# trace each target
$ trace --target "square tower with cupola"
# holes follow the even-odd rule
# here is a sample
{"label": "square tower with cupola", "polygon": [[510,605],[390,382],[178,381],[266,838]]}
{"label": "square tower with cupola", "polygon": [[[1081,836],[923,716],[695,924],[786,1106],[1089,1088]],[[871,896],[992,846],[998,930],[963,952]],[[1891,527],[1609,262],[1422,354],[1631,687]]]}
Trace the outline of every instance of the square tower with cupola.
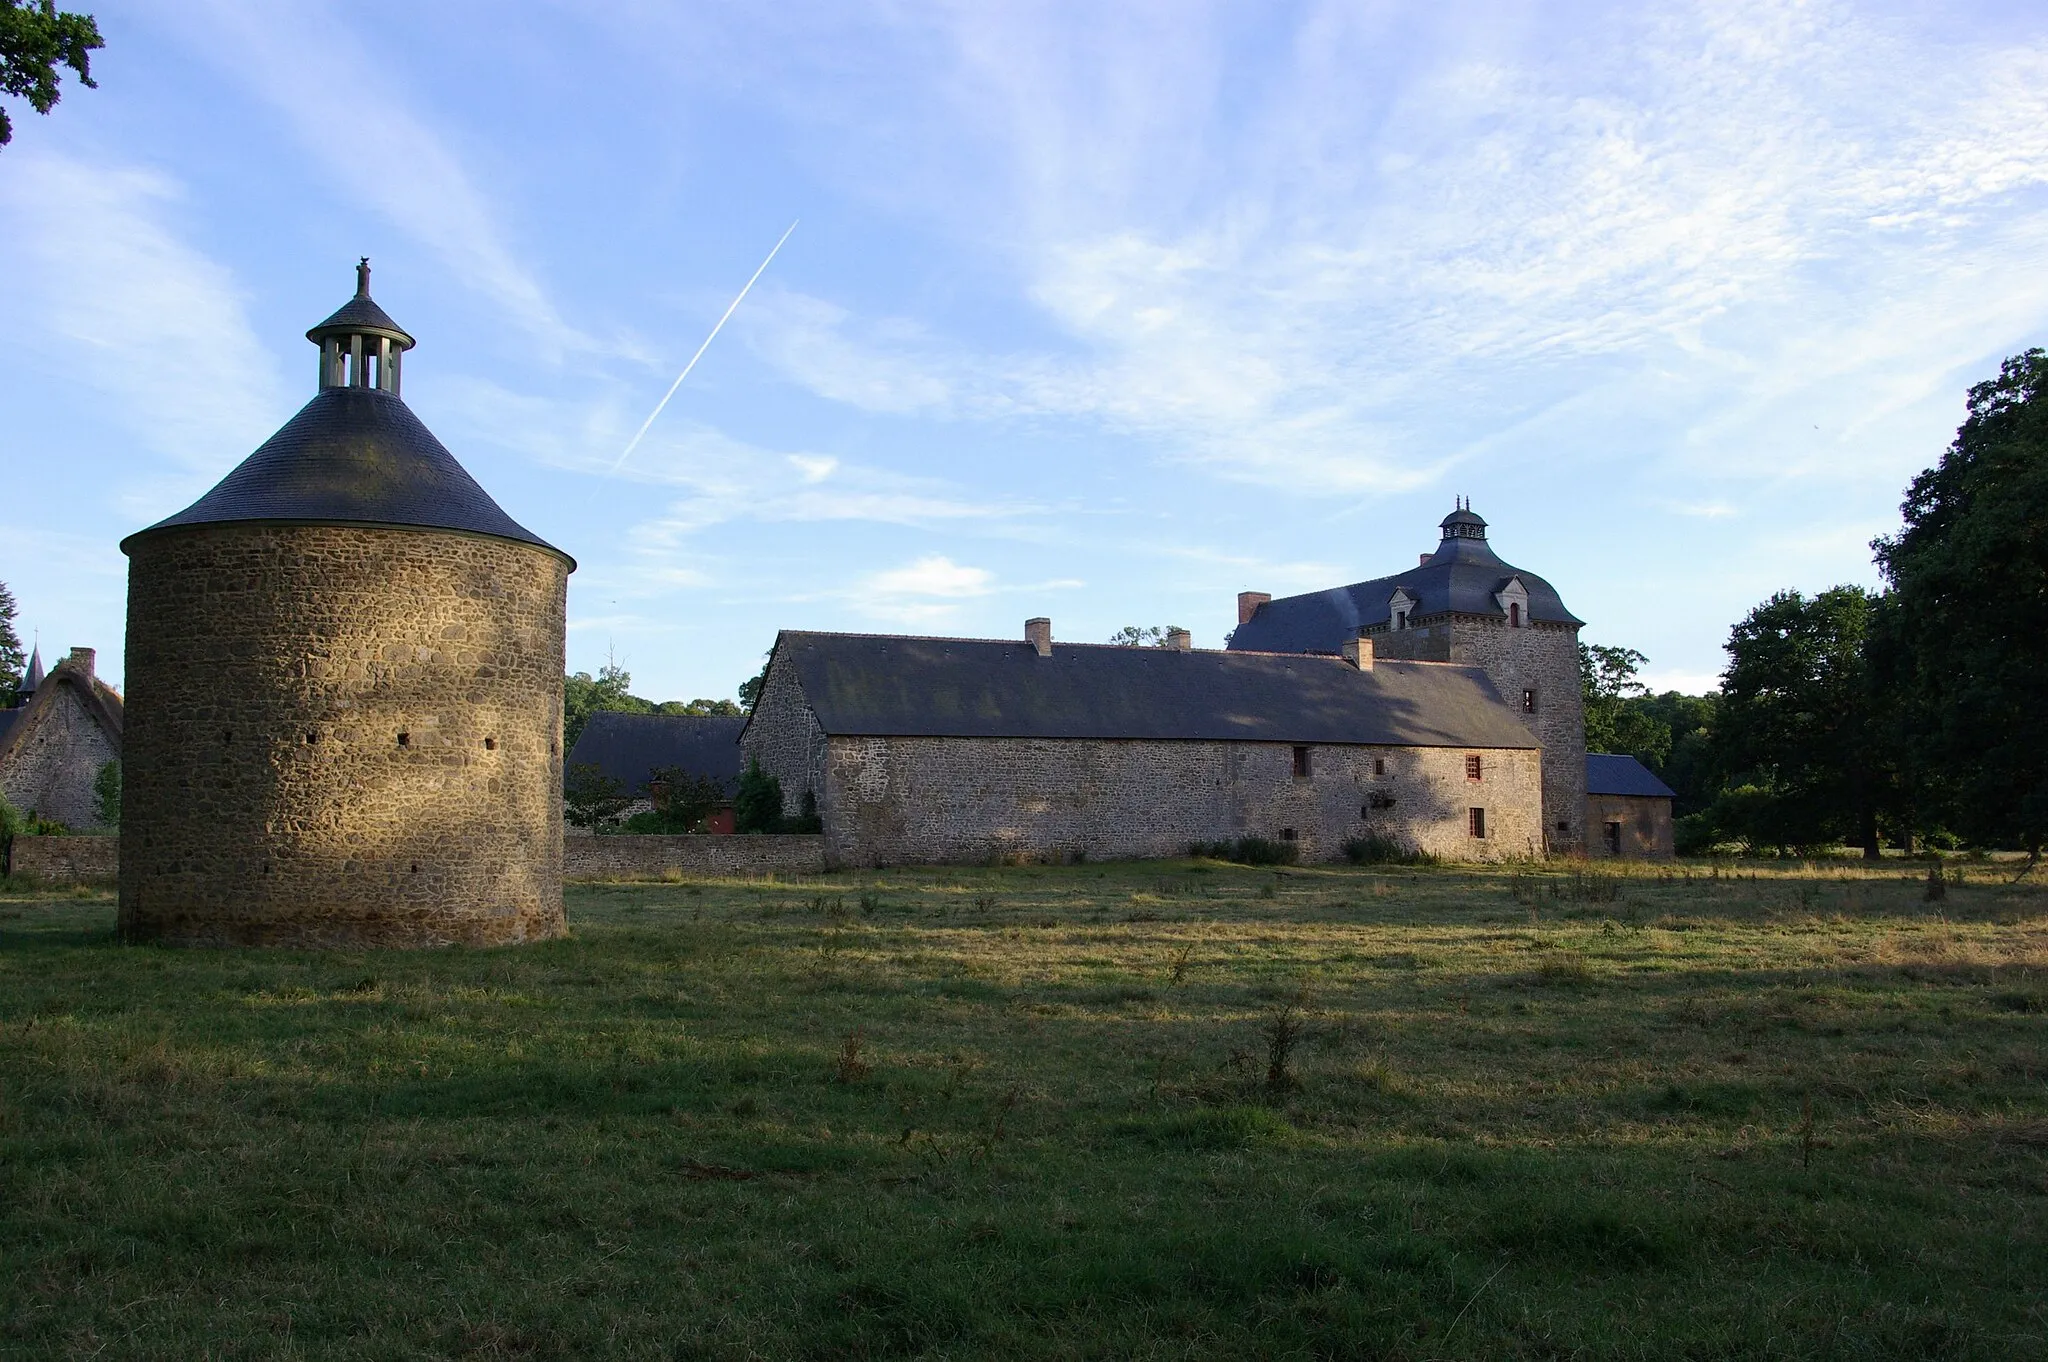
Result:
{"label": "square tower with cupola", "polygon": [[1463,499],[1442,522],[1438,549],[1404,572],[1304,595],[1276,599],[1250,591],[1239,596],[1239,624],[1227,644],[1232,651],[1339,655],[1363,637],[1379,658],[1474,666],[1483,669],[1506,704],[1541,743],[1545,837],[1551,854],[1579,854],[1586,850],[1585,724],[1578,641],[1582,621],[1571,614],[1549,581],[1499,559],[1487,539],[1487,524]]}

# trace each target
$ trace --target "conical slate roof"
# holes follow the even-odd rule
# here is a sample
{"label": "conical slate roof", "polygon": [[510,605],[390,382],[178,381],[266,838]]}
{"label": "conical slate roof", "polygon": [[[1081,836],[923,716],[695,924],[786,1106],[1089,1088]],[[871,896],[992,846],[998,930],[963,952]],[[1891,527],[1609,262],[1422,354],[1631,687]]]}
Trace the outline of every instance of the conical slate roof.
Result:
{"label": "conical slate roof", "polygon": [[[575,561],[509,518],[397,395],[394,371],[385,387],[345,381],[345,369],[329,370],[323,357],[323,387],[292,419],[192,506],[121,541],[123,550],[142,536],[185,527],[223,523],[323,524],[438,529],[485,535],[535,545]],[[308,335],[317,342],[360,335],[372,343],[381,332],[394,351],[414,343],[368,295],[368,261],[358,268],[358,294]],[[363,354],[375,353],[375,343],[360,347]]]}
{"label": "conical slate roof", "polygon": [[39,688],[45,680],[45,669],[40,657],[39,644],[32,648],[31,657],[24,680],[19,689],[20,694],[25,697]]}
{"label": "conical slate roof", "polygon": [[123,549],[140,536],[183,527],[232,522],[398,526],[462,531],[519,541],[561,553],[510,518],[396,395],[374,389],[331,386],[320,391],[292,419],[194,505],[123,540]]}

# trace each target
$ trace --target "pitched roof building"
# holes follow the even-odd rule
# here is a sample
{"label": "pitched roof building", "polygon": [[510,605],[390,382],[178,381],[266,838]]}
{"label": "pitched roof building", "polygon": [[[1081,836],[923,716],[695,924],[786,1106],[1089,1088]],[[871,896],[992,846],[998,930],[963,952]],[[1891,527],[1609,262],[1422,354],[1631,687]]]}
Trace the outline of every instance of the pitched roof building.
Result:
{"label": "pitched roof building", "polygon": [[657,769],[674,767],[718,782],[731,794],[743,765],[738,739],[746,721],[744,717],[653,714],[601,711],[590,715],[564,765],[572,774],[578,766],[593,766],[636,798],[646,796],[649,773]]}
{"label": "pitched roof building", "polygon": [[124,716],[123,697],[95,674],[95,649],[75,648],[45,675],[38,650],[34,653],[18,707],[0,711],[0,796],[15,808],[81,830],[101,829],[94,784],[102,767],[121,757]]}
{"label": "pitched roof building", "polygon": [[789,812],[814,795],[832,864],[865,865],[1000,858],[1118,858],[1184,855],[1192,845],[1251,836],[1294,843],[1305,860],[1342,859],[1350,841],[1376,837],[1459,859],[1499,859],[1542,854],[1539,746],[1481,668],[1412,660],[1377,661],[1371,641],[1354,639],[1335,657],[1195,650],[1184,633],[1165,649],[1054,643],[1049,621],[1034,618],[1019,641],[782,632],[740,746],[780,780]]}

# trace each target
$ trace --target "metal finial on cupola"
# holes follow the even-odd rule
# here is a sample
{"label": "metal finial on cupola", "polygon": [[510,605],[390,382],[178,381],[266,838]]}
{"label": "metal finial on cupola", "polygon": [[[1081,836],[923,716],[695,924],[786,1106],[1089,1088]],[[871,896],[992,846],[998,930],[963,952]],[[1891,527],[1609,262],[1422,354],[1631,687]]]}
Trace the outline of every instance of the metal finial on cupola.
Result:
{"label": "metal finial on cupola", "polygon": [[305,334],[321,348],[320,388],[349,387],[400,394],[401,355],[415,344],[414,339],[394,322],[370,297],[370,266],[368,257],[359,258],[356,295],[327,319]]}

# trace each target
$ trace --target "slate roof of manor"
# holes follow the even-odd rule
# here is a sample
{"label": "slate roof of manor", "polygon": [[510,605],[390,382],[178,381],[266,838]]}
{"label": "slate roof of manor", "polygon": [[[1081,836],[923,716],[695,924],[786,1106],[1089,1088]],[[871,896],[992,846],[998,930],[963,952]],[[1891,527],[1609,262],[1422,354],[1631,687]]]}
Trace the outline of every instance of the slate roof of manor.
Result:
{"label": "slate roof of manor", "polygon": [[1452,533],[1455,526],[1476,526],[1483,534],[1484,522],[1469,511],[1458,511],[1443,522],[1446,535],[1428,561],[1398,574],[1267,602],[1233,632],[1229,645],[1232,650],[1336,653],[1365,627],[1390,623],[1390,600],[1398,587],[1417,600],[1411,614],[1416,618],[1448,612],[1499,616],[1505,612],[1495,597],[1511,578],[1519,578],[1529,594],[1528,614],[1530,621],[1581,625],[1565,606],[1555,588],[1543,578],[1502,561],[1484,538]]}
{"label": "slate roof of manor", "polygon": [[693,774],[723,781],[730,792],[743,766],[737,739],[746,722],[744,717],[659,715],[601,711],[591,714],[566,760],[564,769],[590,763],[635,794],[643,793],[649,772],[658,767],[678,766]]}
{"label": "slate roof of manor", "polygon": [[1381,662],[1368,673],[1330,657],[1055,643],[1043,658],[1029,642],[785,631],[778,636],[770,668],[794,668],[807,701],[828,735],[1251,741],[1534,749],[1538,744],[1480,669],[1419,662]]}
{"label": "slate roof of manor", "polygon": [[1589,795],[1675,798],[1675,792],[1632,755],[1588,753],[1586,757],[1587,790]]}

